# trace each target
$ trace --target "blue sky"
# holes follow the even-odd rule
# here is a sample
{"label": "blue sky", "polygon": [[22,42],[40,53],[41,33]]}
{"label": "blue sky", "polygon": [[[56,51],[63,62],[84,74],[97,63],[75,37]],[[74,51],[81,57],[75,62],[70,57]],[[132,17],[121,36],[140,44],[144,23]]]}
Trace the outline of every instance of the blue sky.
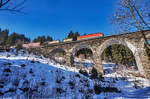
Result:
{"label": "blue sky", "polygon": [[21,33],[30,38],[33,40],[36,37],[42,35],[48,35],[52,36],[55,40],[58,39],[62,40],[62,39],[66,37],[70,30],[74,30],[72,31],[74,32],[78,31],[81,34],[87,33],[88,34],[92,33],[101,32],[105,34],[106,35],[110,35],[114,33],[115,32],[111,25],[109,23],[109,18],[115,9],[116,1],[118,0],[28,0],[25,5],[25,9],[23,10],[28,14],[23,14],[17,13],[19,14],[13,14],[6,12],[0,12],[0,26],[2,29],[6,29],[6,28],[10,30],[10,32],[14,32]]}
{"label": "blue sky", "polygon": [[150,40],[148,40],[149,45],[150,44]]}

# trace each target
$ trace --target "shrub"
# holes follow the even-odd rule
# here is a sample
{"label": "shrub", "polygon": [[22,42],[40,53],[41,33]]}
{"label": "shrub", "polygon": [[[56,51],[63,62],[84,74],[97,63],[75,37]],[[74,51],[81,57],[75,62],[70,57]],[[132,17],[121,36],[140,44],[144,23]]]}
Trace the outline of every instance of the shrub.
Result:
{"label": "shrub", "polygon": [[114,87],[102,87],[101,90],[102,88],[103,92],[113,92],[120,93],[121,91]]}
{"label": "shrub", "polygon": [[6,48],[6,52],[9,52],[10,50],[10,48]]}
{"label": "shrub", "polygon": [[8,53],[6,56],[7,58],[11,56],[9,55]]}
{"label": "shrub", "polygon": [[100,85],[95,84],[94,87],[95,94],[100,94],[101,93],[101,89]]}
{"label": "shrub", "polygon": [[83,80],[80,79],[80,82],[83,83]]}
{"label": "shrub", "polygon": [[91,71],[91,78],[94,79],[98,77],[98,75],[97,70],[93,67]]}
{"label": "shrub", "polygon": [[80,69],[79,72],[80,73],[84,75],[84,76],[88,76],[88,74],[86,70],[84,70]]}
{"label": "shrub", "polygon": [[17,50],[19,50],[23,49],[22,44],[18,44],[16,47]]}
{"label": "shrub", "polygon": [[61,83],[62,80],[60,79],[56,79],[56,83]]}
{"label": "shrub", "polygon": [[10,63],[3,63],[4,66],[8,66],[6,65],[10,66],[12,64]]}
{"label": "shrub", "polygon": [[85,98],[87,99],[91,99],[92,98],[90,94],[86,94]]}
{"label": "shrub", "polygon": [[31,63],[35,63],[34,59],[33,61],[32,59]]}
{"label": "shrub", "polygon": [[8,63],[9,67],[11,64],[12,63]]}
{"label": "shrub", "polygon": [[84,89],[82,88],[80,88],[79,91],[80,93],[84,93]]}
{"label": "shrub", "polygon": [[31,75],[33,72],[33,70],[31,68],[29,72]]}
{"label": "shrub", "polygon": [[78,74],[74,75],[79,78],[80,78],[80,75]]}
{"label": "shrub", "polygon": [[62,80],[66,79],[63,75],[62,77]]}
{"label": "shrub", "polygon": [[0,84],[5,84],[5,82],[0,80]]}
{"label": "shrub", "polygon": [[104,93],[109,92],[113,92],[120,93],[121,91],[114,87],[102,87],[99,85],[95,84],[94,86],[95,94],[100,94],[102,92],[106,92]]}
{"label": "shrub", "polygon": [[62,93],[65,91],[61,88],[56,88],[56,91],[61,94]]}
{"label": "shrub", "polygon": [[12,92],[16,92],[16,90],[12,88],[9,89],[9,90],[4,93]]}
{"label": "shrub", "polygon": [[85,84],[86,87],[90,87],[89,83],[87,81]]}
{"label": "shrub", "polygon": [[21,67],[25,67],[26,65],[25,64],[21,64]]}
{"label": "shrub", "polygon": [[42,86],[45,86],[47,84],[44,82],[40,82],[41,87]]}
{"label": "shrub", "polygon": [[10,76],[8,75],[10,74],[5,74],[6,77]]}
{"label": "shrub", "polygon": [[28,92],[30,88],[26,87],[24,88],[18,88],[24,92]]}
{"label": "shrub", "polygon": [[3,72],[10,72],[12,71],[8,68],[6,68],[6,70],[5,68]]}
{"label": "shrub", "polygon": [[56,72],[56,83],[60,83],[66,78],[63,76],[63,72],[62,71],[57,69]]}
{"label": "shrub", "polygon": [[0,88],[3,88],[5,86],[1,85],[0,84]]}
{"label": "shrub", "polygon": [[23,84],[29,84],[29,81],[27,80],[25,80]]}
{"label": "shrub", "polygon": [[91,71],[91,77],[89,78],[94,79],[98,79],[102,81],[103,83],[104,81],[104,79],[101,73],[98,73],[96,69],[93,67]]}
{"label": "shrub", "polygon": [[72,90],[74,88],[75,84],[73,81],[69,81],[69,84]]}
{"label": "shrub", "polygon": [[0,91],[0,96],[3,96],[5,94],[1,92]]}
{"label": "shrub", "polygon": [[18,86],[19,85],[19,81],[17,80],[16,79],[13,83],[14,86]]}
{"label": "shrub", "polygon": [[88,89],[88,92],[92,94],[93,92],[93,90],[92,89]]}

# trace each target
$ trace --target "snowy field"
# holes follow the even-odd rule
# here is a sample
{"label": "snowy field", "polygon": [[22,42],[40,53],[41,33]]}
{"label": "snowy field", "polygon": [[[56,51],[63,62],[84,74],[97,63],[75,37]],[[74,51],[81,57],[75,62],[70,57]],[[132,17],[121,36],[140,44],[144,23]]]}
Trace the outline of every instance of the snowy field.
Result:
{"label": "snowy field", "polygon": [[103,64],[105,72],[104,76],[98,79],[94,79],[90,77],[90,74],[86,76],[83,75],[79,73],[79,70],[74,67],[69,67],[62,65],[60,65],[51,60],[48,59],[41,56],[36,56],[27,52],[23,51],[19,51],[17,54],[14,49],[13,51],[0,53],[0,99],[7,99],[5,98],[12,99],[146,99],[150,98],[150,81],[145,78],[141,75],[140,75],[138,71],[132,70],[134,69],[121,68],[121,65],[118,69],[113,63],[105,63]]}

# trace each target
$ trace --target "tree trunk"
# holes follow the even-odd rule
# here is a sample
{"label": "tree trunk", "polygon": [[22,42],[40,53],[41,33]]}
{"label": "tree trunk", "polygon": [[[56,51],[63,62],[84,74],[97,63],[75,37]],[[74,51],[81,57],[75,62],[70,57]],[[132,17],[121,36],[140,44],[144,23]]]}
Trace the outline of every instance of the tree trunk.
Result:
{"label": "tree trunk", "polygon": [[[144,41],[146,45],[146,48],[147,46],[150,50],[150,44],[149,46],[148,41],[144,33],[144,31],[137,20],[134,13],[134,7],[133,6],[129,4],[129,9],[131,14],[137,25],[143,37]],[[142,18],[141,20],[144,22],[145,25],[145,22],[146,21],[142,20],[143,18],[141,17],[143,16],[138,16],[141,18]],[[136,11],[139,13],[137,9]]]}
{"label": "tree trunk", "polygon": [[137,13],[141,20],[147,27],[150,31],[150,27],[145,21],[139,12],[135,5],[133,5],[133,7]]}

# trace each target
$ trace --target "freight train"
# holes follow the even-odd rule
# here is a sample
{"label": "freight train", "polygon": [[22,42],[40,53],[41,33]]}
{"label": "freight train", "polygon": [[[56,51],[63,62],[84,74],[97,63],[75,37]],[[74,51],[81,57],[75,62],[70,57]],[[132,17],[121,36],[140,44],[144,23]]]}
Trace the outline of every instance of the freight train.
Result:
{"label": "freight train", "polygon": [[[104,35],[105,34],[98,32],[100,33],[96,33],[87,35],[79,36],[74,40],[73,38],[65,39],[64,38],[63,42],[67,42],[76,41],[89,39],[94,38],[103,37]],[[58,40],[54,40],[56,41],[51,41],[44,43],[49,45],[53,44],[57,44],[61,42]]]}
{"label": "freight train", "polygon": [[[104,34],[99,32],[99,33],[90,34],[88,35],[78,36],[76,40],[79,41],[77,40],[81,40],[86,39],[84,40],[88,39],[100,37],[103,37],[104,35]],[[63,42],[68,42],[73,41],[73,38],[68,38],[70,39],[64,39]]]}

